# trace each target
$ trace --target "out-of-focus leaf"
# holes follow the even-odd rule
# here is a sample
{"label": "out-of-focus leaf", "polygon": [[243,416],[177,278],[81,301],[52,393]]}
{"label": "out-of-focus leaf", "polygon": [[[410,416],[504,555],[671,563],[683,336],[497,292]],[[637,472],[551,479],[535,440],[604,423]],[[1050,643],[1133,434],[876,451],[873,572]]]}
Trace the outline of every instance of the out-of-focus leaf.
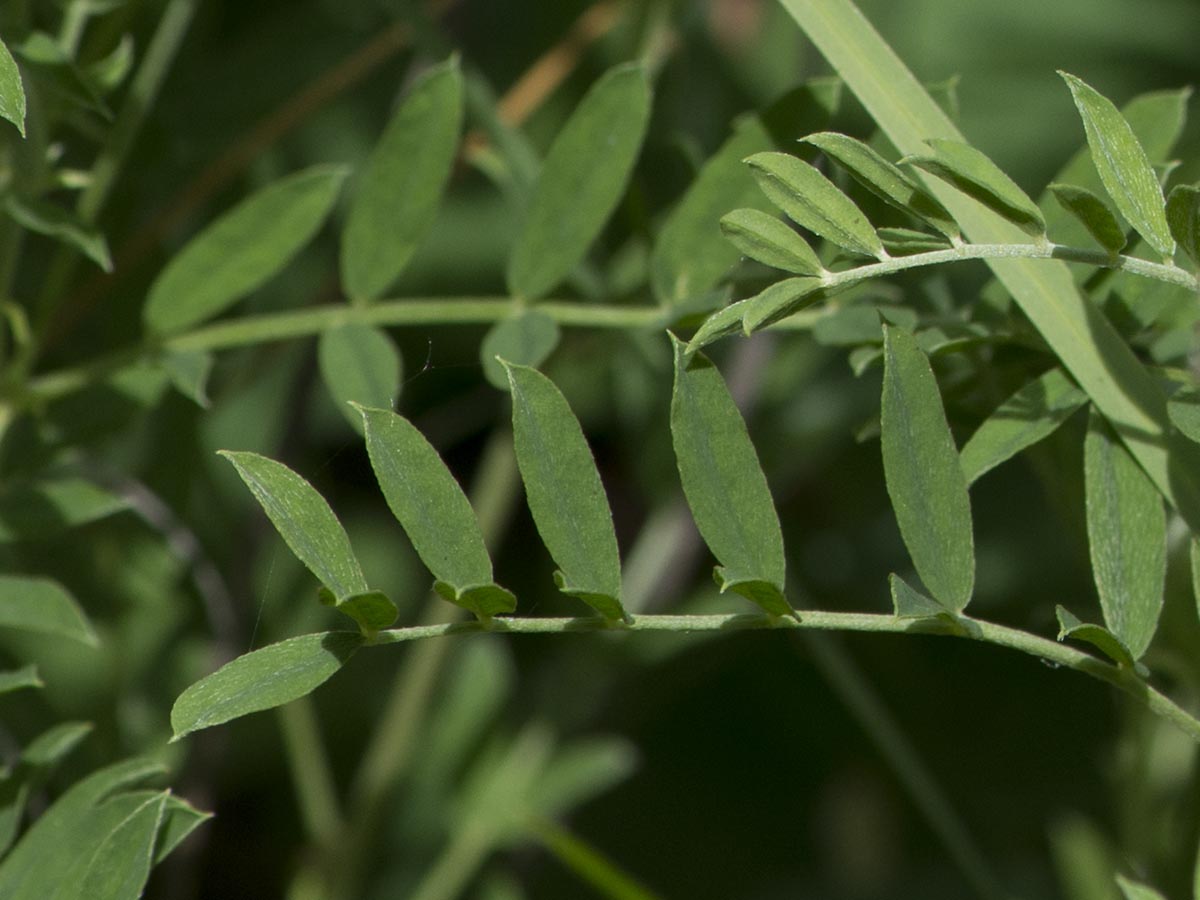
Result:
{"label": "out-of-focus leaf", "polygon": [[1168,197],[1166,208],[1166,216],[1171,233],[1178,244],[1195,263],[1200,263],[1200,187],[1193,185],[1179,185],[1172,189]]}
{"label": "out-of-focus leaf", "polygon": [[73,213],[53,203],[32,197],[20,197],[11,193],[5,201],[5,210],[11,219],[28,230],[51,238],[79,250],[105,272],[112,272],[112,261],[106,239],[98,229],[83,222]]}
{"label": "out-of-focus leaf", "polygon": [[351,401],[372,407],[391,408],[394,404],[401,387],[403,363],[399,350],[386,332],[373,326],[357,323],[347,323],[323,332],[318,341],[318,361],[323,380],[336,406],[358,433],[362,434],[362,416],[350,405]]}
{"label": "out-of-focus leaf", "polygon": [[556,386],[547,377],[526,366],[506,365],[513,405],[513,431],[515,450],[529,506],[540,534],[559,568],[554,579],[563,592],[582,599],[608,619],[622,619],[620,561],[611,511],[594,460],[576,416]]}
{"label": "out-of-focus leaf", "polygon": [[513,363],[536,367],[546,360],[556,347],[560,339],[560,330],[556,321],[550,315],[535,309],[525,311],[496,323],[485,336],[480,346],[480,357],[484,375],[491,384],[501,390],[509,390],[509,379],[502,365],[497,361],[497,357]]}
{"label": "out-of-focus leaf", "polygon": [[905,157],[902,162],[913,165],[942,179],[1010,221],[1028,234],[1039,236],[1045,234],[1045,221],[1038,207],[1020,187],[979,150],[963,142],[944,139],[931,139],[926,142],[933,151],[933,155]]}
{"label": "out-of-focus leaf", "polygon": [[900,328],[884,325],[884,374],[881,413],[881,435],[885,480],[902,537],[920,577],[936,601],[954,614],[963,611],[973,592],[975,564],[971,512],[968,490],[931,366],[911,333]]}
{"label": "out-of-focus leaf", "polygon": [[1085,475],[1087,523],[1091,561],[1105,624],[1137,660],[1144,654],[1156,630],[1164,596],[1166,564],[1166,518],[1160,494],[1099,413],[1092,411],[1085,446]]}
{"label": "out-of-focus leaf", "polygon": [[968,484],[974,483],[982,475],[1051,434],[1077,410],[1087,402],[1087,397],[1060,369],[1056,368],[1027,383],[1006,399],[979,427],[963,447],[960,456],[962,468]]}
{"label": "out-of-focus leaf", "polygon": [[1050,844],[1065,900],[1120,900],[1120,895],[1112,877],[1116,862],[1115,856],[1097,827],[1089,820],[1077,815],[1070,815],[1057,820],[1050,829]]}
{"label": "out-of-focus leaf", "polygon": [[0,40],[0,116],[14,124],[24,138],[25,132],[25,123],[26,101],[20,73],[14,60],[6,45]]}
{"label": "out-of-focus leaf", "polygon": [[821,132],[804,138],[805,142],[814,145],[848,171],[858,181],[879,197],[893,206],[926,222],[947,238],[958,238],[959,230],[950,213],[934,198],[918,185],[896,166],[882,157],[867,144],[845,135],[833,132]]}
{"label": "out-of-focus leaf", "polygon": [[1118,875],[1115,880],[1127,900],[1166,900],[1162,894],[1149,886]]}
{"label": "out-of-focus leaf", "polygon": [[1144,148],[1119,110],[1106,98],[1077,77],[1060,71],[1070,90],[1084,126],[1093,161],[1106,190],[1123,216],[1142,237],[1165,257],[1170,257],[1176,247],[1166,219],[1162,189]]}
{"label": "out-of-focus leaf", "polygon": [[559,749],[549,761],[531,790],[527,801],[531,812],[550,819],[564,816],[630,777],[637,767],[637,752],[627,740],[610,737],[594,737],[576,740]]}
{"label": "out-of-focus leaf", "polygon": [[132,68],[134,60],[134,42],[131,34],[124,34],[110,53],[88,65],[84,71],[85,77],[94,84],[102,92],[112,91],[122,83]]}
{"label": "out-of-focus leaf", "polygon": [[1059,642],[1071,638],[1089,643],[1098,648],[1117,664],[1131,668],[1135,668],[1136,662],[1123,642],[1110,631],[1102,626],[1083,622],[1063,606],[1057,605],[1056,614],[1060,629],[1058,635]]}
{"label": "out-of-focus leaf", "polygon": [[553,854],[580,879],[594,887],[598,893],[609,900],[658,900],[657,896],[645,888],[603,855],[595,848],[548,819],[540,819],[533,823],[532,830],[549,852]]}
{"label": "out-of-focus leaf", "polygon": [[203,230],[172,258],[151,286],[143,313],[146,325],[158,334],[175,333],[218,314],[272,278],[315,236],[333,206],[347,170],[339,167],[317,166],[278,181],[250,196]]}
{"label": "out-of-focus leaf", "polygon": [[11,692],[27,688],[42,688],[44,684],[39,675],[37,666],[32,663],[19,669],[0,671],[0,694]]}
{"label": "out-of-focus leaf", "polygon": [[774,615],[795,615],[784,595],[785,558],[780,524],[765,476],[743,420],[717,368],[702,354],[687,355],[683,344],[673,339],[675,354],[675,379],[670,415],[673,444],[685,495],[700,533],[720,563],[713,573],[722,591],[733,589]]}
{"label": "out-of-focus leaf", "polygon": [[765,195],[799,225],[849,251],[872,257],[883,256],[883,248],[871,224],[851,200],[811,165],[791,155],[777,152],[766,152],[753,155],[746,160]]}
{"label": "out-of-focus leaf", "polygon": [[742,254],[763,264],[798,274],[820,276],[826,271],[815,253],[803,238],[781,220],[770,214],[751,208],[733,210],[720,219],[721,230]]}
{"label": "out-of-focus leaf", "polygon": [[26,70],[47,96],[57,96],[69,106],[95,113],[107,121],[113,121],[113,112],[92,83],[54,37],[43,31],[33,31],[19,44],[14,44],[12,49],[24,62]]}
{"label": "out-of-focus leaf", "polygon": [[538,299],[556,286],[580,262],[621,198],[639,152],[650,114],[650,87],[644,72],[637,66],[623,65],[610,70],[589,90],[555,140],[547,154],[508,266],[507,281],[511,294],[529,300]]}
{"label": "out-of-focus leaf", "polygon": [[14,482],[0,490],[0,541],[33,540],[54,537],[69,528],[95,521],[126,509],[128,504],[125,499],[85,478],[64,475],[23,482]]}
{"label": "out-of-focus leaf", "polygon": [[1053,183],[1047,187],[1062,207],[1076,217],[1091,235],[1109,254],[1116,255],[1124,248],[1127,242],[1125,233],[1114,214],[1105,201],[1090,190],[1074,185]]}
{"label": "out-of-focus leaf", "polygon": [[217,725],[251,713],[273,708],[309,694],[335,674],[364,642],[362,634],[348,632],[325,632],[295,637],[240,656],[186,689],[175,702],[171,712],[172,740],[177,740],[192,732]]}
{"label": "out-of-focus leaf", "polygon": [[457,150],[463,114],[463,79],[455,57],[429,70],[413,87],[392,118],[368,160],[350,207],[341,246],[341,266],[347,295],[356,302],[369,302],[381,296],[400,274],[432,226]]}
{"label": "out-of-focus leaf", "polygon": [[218,451],[231,462],[278,532],[298,559],[340,600],[369,590],[348,538],[336,516],[322,496],[303,478],[281,463],[252,452]]}
{"label": "out-of-focus leaf", "polygon": [[208,379],[214,363],[213,353],[202,350],[185,350],[169,349],[158,360],[170,379],[172,386],[183,395],[205,409],[209,408],[210,402],[207,393]]}
{"label": "out-of-focus leaf", "polygon": [[0,575],[0,627],[18,629],[62,637],[96,647],[98,640],[84,613],[72,596],[58,583],[46,578],[9,575]]}
{"label": "out-of-focus leaf", "polygon": [[364,420],[367,450],[385,499],[420,557],[436,578],[435,589],[444,599],[457,604],[484,618],[515,610],[515,597],[493,582],[492,565],[476,517],[464,493],[436,451],[410,422],[389,410],[359,407]]}
{"label": "out-of-focus leaf", "polygon": [[1192,441],[1200,442],[1200,397],[1192,395],[1178,395],[1168,401],[1168,414],[1173,425],[1184,435]]}

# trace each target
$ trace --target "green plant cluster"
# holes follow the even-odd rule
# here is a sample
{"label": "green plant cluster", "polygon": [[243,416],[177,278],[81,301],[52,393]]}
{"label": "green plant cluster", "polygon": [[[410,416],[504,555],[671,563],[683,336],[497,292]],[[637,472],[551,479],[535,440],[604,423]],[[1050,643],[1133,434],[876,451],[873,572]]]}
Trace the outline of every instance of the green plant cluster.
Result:
{"label": "green plant cluster", "polygon": [[[626,692],[683,657],[715,658],[735,631],[758,647],[800,644],[890,769],[955,882],[922,895],[1009,897],[1150,900],[1200,890],[1195,814],[1200,567],[1200,379],[1194,365],[1200,289],[1200,190],[1174,172],[1188,91],[1144,93],[1120,108],[1078,76],[1062,73],[1083,144],[1036,200],[958,130],[954,87],[920,84],[850,0],[791,0],[750,6],[808,40],[837,76],[811,79],[736,121],[659,211],[647,178],[661,78],[686,9],[601,2],[587,9],[564,47],[611,28],[614,56],[537,142],[521,130],[471,60],[438,41],[433,11],[401,21],[425,59],[358,160],[275,172],[188,237],[136,294],[136,323],[115,324],[120,339],[78,359],[55,345],[88,281],[80,266],[122,274],[98,224],[199,4],[168,0],[142,53],[124,29],[127,3],[74,0],[0,15],[0,198],[0,297],[4,339],[0,395],[0,624],[7,635],[0,693],[83,695],[107,667],[119,707],[86,765],[70,762],[96,726],[31,702],[2,729],[12,752],[0,789],[0,898],[140,897],[169,853],[210,828],[203,754],[229,728],[267,728],[286,763],[304,849],[286,875],[288,897],[532,898],[514,877],[523,847],[538,846],[579,884],[610,898],[703,895],[702,878],[681,885],[573,830],[591,801],[639,776],[635,747],[595,713],[624,668]],[[1056,818],[1029,873],[995,861],[858,663],[830,631],[903,634],[920,655],[960,637],[1089,676],[1120,702],[1115,780],[1128,824],[1117,842],[1083,812]],[[863,552],[834,536],[865,478],[846,474],[839,498],[819,497],[825,544],[792,519],[809,478],[795,438],[824,413],[826,435],[857,435],[830,468],[863,462],[886,496],[885,537]],[[1042,558],[1074,555],[1083,578],[1015,574],[998,589],[995,524],[1047,534],[1043,524],[991,513],[985,487],[1028,461],[1051,529],[1074,535]],[[484,201],[454,202],[463,182],[486,194],[502,223],[490,294],[424,291],[422,264],[453,284],[470,252],[438,229],[490,216]],[[475,387],[451,401],[423,396],[449,331]],[[308,398],[315,383],[332,449],[316,460],[292,447],[308,412],[288,418],[289,397]],[[524,633],[569,645],[540,686],[517,689],[530,658],[511,648]],[[947,686],[913,693],[945,747],[967,728]],[[735,700],[722,716],[785,716],[795,662],[773,663],[765,706]],[[803,786],[812,765],[751,745],[758,781]],[[979,685],[968,714],[988,713],[1014,748],[1035,729],[992,705]],[[910,896],[922,881],[909,875],[844,888],[846,896]],[[286,548],[242,558],[232,520],[249,520],[247,546],[275,548],[260,512]],[[253,780],[273,765],[242,745],[230,752]],[[866,579],[817,558],[821,549],[868,562]],[[716,563],[712,582],[694,578],[687,549]],[[874,578],[891,609],[854,600]],[[323,282],[309,305],[277,289]],[[426,366],[405,376],[427,328]],[[680,766],[701,752],[684,740],[671,751]],[[793,422],[759,426],[758,404]],[[247,821],[253,847],[274,826]],[[1037,582],[1038,604],[1011,600]],[[621,449],[604,444],[608,416]],[[782,884],[812,885],[798,868]],[[864,859],[887,856],[862,838]]]}

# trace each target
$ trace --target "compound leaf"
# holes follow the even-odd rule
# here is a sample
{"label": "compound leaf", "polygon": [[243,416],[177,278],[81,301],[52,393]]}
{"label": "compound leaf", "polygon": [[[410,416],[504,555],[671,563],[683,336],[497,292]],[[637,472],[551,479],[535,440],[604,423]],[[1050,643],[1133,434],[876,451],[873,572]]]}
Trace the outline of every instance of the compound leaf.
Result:
{"label": "compound leaf", "polygon": [[970,503],[967,485],[930,365],[911,332],[884,324],[884,373],[881,412],[881,435],[885,480],[902,537],[917,571],[933,598],[953,613],[962,612],[971,597],[974,581],[974,553]]}
{"label": "compound leaf", "polygon": [[379,298],[401,273],[432,225],[457,152],[463,114],[463,80],[456,57],[428,70],[413,86],[391,119],[369,159],[353,196],[341,242],[341,267],[346,293],[353,301],[368,302]]}

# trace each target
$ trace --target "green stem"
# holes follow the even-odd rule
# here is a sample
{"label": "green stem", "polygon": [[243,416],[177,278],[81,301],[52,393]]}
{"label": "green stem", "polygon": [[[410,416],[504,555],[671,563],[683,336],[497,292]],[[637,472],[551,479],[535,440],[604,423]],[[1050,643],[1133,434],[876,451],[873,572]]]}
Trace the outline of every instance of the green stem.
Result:
{"label": "green stem", "polygon": [[303,822],[309,838],[314,844],[320,845],[338,832],[341,821],[332,774],[322,739],[311,697],[304,697],[276,709]]}
{"label": "green stem", "polygon": [[778,629],[891,633],[917,633],[963,637],[1017,650],[1055,665],[1081,672],[1121,689],[1151,711],[1171,722],[1200,744],[1200,721],[1133,673],[1070,646],[1009,627],[962,616],[953,623],[932,619],[912,619],[883,614],[833,612],[802,610],[799,619],[753,614],[690,615],[635,615],[629,623],[613,623],[598,617],[552,618],[493,618],[486,626],[476,620],[384,630],[374,637],[372,644],[392,644],[433,637],[485,632],[521,634],[556,634],[607,631],[693,633]]}

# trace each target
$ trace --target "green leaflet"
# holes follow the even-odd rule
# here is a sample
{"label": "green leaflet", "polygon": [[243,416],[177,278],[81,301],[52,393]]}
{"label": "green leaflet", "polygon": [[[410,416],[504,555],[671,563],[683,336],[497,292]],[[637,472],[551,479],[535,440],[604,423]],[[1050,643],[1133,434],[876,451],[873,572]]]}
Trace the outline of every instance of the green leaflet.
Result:
{"label": "green leaflet", "polygon": [[210,402],[207,392],[207,385],[214,361],[213,353],[202,350],[188,350],[168,349],[156,360],[166,373],[173,387],[180,393],[204,409],[209,408]]}
{"label": "green leaflet", "polygon": [[769,266],[798,274],[820,276],[825,272],[824,267],[807,242],[789,226],[771,214],[750,208],[733,210],[720,219],[720,228],[723,233],[743,255]]}
{"label": "green leaflet", "polygon": [[196,828],[212,817],[211,813],[197,810],[185,801],[173,795],[168,794],[166,799],[163,819],[158,832],[154,861],[156,865],[168,855]]}
{"label": "green leaflet", "polygon": [[1200,263],[1200,187],[1193,185],[1179,185],[1172,189],[1167,199],[1166,216],[1171,233],[1181,249],[1196,263]]}
{"label": "green leaflet", "polygon": [[1060,205],[1077,219],[1094,239],[1110,254],[1115,256],[1124,248],[1127,242],[1126,235],[1115,215],[1104,200],[1088,189],[1069,184],[1051,183],[1048,188]]}
{"label": "green leaflet", "polygon": [[810,135],[803,140],[819,149],[845,169],[859,182],[879,197],[893,206],[924,221],[949,239],[958,239],[960,232],[951,214],[934,198],[913,181],[901,170],[862,141],[834,132],[822,132]]}
{"label": "green leaflet", "polygon": [[198,234],[169,262],[151,286],[143,314],[147,327],[158,334],[172,334],[217,315],[276,275],[315,236],[333,206],[346,170],[340,167],[316,166],[278,181],[247,198]]}
{"label": "green leaflet", "polygon": [[747,306],[742,318],[743,332],[749,334],[767,327],[790,316],[824,297],[821,280],[809,277],[797,277],[775,283],[747,301]]}
{"label": "green leaflet", "polygon": [[[1193,596],[1199,614],[1200,612],[1200,539],[1193,537],[1189,543],[1189,558]],[[1197,867],[1200,872],[1200,856],[1198,856]]]}
{"label": "green leaflet", "polygon": [[31,825],[0,865],[0,895],[7,900],[48,900],[64,885],[64,873],[81,862],[84,866],[118,822],[112,822],[101,811],[104,806],[127,795],[117,795],[118,791],[162,773],[164,768],[160,762],[142,758],[124,761],[93,773],[67,790]]}
{"label": "green leaflet", "polygon": [[55,537],[70,528],[95,521],[126,509],[128,504],[125,499],[86,479],[67,475],[57,475],[26,482],[15,482],[0,490],[0,541],[33,540]]}
{"label": "green leaflet", "polygon": [[619,202],[633,169],[644,136],[650,113],[650,88],[644,72],[638,66],[624,65],[611,69],[593,85],[556,138],[546,156],[526,216],[508,264],[507,281],[510,293],[527,300],[537,299],[553,289],[579,263]]}
{"label": "green leaflet", "polygon": [[30,791],[42,785],[56,766],[92,729],[92,724],[84,722],[65,722],[54,726],[36,737],[24,747],[16,765],[0,783],[0,858],[9,850],[20,826]]}
{"label": "green leaflet", "polygon": [[1158,492],[1100,414],[1092,410],[1084,451],[1087,525],[1091,562],[1106,626],[1128,648],[1134,659],[1140,659],[1153,639],[1163,601],[1166,564],[1166,516]]}
{"label": "green leaflet", "polygon": [[1193,442],[1200,442],[1200,399],[1194,395],[1177,395],[1168,402],[1168,414],[1171,422],[1181,433]]}
{"label": "green leaflet", "polygon": [[0,627],[17,629],[52,635],[69,639],[94,647],[99,643],[94,630],[74,598],[58,583],[45,578],[9,575],[0,575]]}
{"label": "green leaflet", "polygon": [[494,386],[501,390],[509,390],[509,378],[502,365],[497,361],[498,357],[514,363],[535,367],[540,365],[555,349],[560,339],[560,330],[555,319],[546,313],[534,309],[520,312],[495,324],[485,336],[480,346],[480,357],[485,377]]}
{"label": "green leaflet", "polygon": [[219,451],[235,468],[292,552],[338,600],[369,590],[347,536],[336,516],[322,496],[303,478],[281,463],[251,452]]}
{"label": "green leaflet", "polygon": [[1120,895],[1112,879],[1117,863],[1117,856],[1094,822],[1077,813],[1066,813],[1055,818],[1050,825],[1050,843],[1059,881],[1062,886],[1063,894],[1069,900],[1120,900]]}
{"label": "green leaflet", "polygon": [[1120,212],[1143,238],[1166,258],[1174,254],[1175,244],[1166,220],[1162,190],[1145,150],[1122,115],[1111,102],[1080,79],[1068,73],[1059,71],[1070,89],[1084,126],[1092,158],[1104,186]]}
{"label": "green leaflet", "polygon": [[516,455],[531,512],[540,534],[560,570],[554,577],[561,591],[585,601],[608,619],[622,619],[625,614],[620,602],[621,584],[620,561],[611,512],[597,468],[580,426],[565,398],[551,381],[531,367],[505,364],[513,405],[513,434]]}
{"label": "green leaflet", "polygon": [[363,634],[368,639],[374,637],[379,631],[392,625],[398,617],[398,608],[382,591],[369,591],[338,599],[325,590],[321,596],[322,602],[333,607],[358,623]]}
{"label": "green leaflet", "polygon": [[687,355],[683,344],[674,339],[675,377],[670,416],[673,443],[685,496],[701,535],[720,563],[714,573],[722,591],[733,589],[774,615],[795,615],[783,594],[785,570],[784,546],[779,522],[766,479],[742,418],[716,366],[701,354]]}
{"label": "green leaflet", "polygon": [[975,566],[971,512],[967,486],[930,364],[911,333],[894,326],[884,325],[884,372],[881,411],[881,436],[885,479],[900,531],[918,573],[934,599],[952,613],[962,612],[972,596]]}
{"label": "green leaflet", "polygon": [[19,70],[10,52],[4,42],[0,40],[0,117],[6,119],[15,125],[23,137],[25,136],[25,124],[26,100]]}
{"label": "green leaflet", "polygon": [[[753,297],[733,303],[718,310],[707,317],[687,345],[687,352],[690,354],[722,337],[742,331],[742,317],[749,310]],[[802,279],[788,279],[785,281],[799,281]]]}
{"label": "green leaflet", "polygon": [[1144,884],[1130,880],[1118,874],[1116,881],[1122,892],[1127,900],[1165,900],[1164,896],[1156,890]]}
{"label": "green leaflet", "polygon": [[1105,627],[1083,622],[1063,606],[1057,605],[1056,614],[1060,629],[1057,638],[1060,641],[1070,638],[1087,642],[1098,648],[1117,664],[1133,669],[1138,665],[1124,643]]}
{"label": "green leaflet", "polygon": [[168,792],[162,791],[145,800],[135,809],[110,833],[90,859],[83,877],[74,890],[66,889],[65,897],[93,900],[138,900],[150,875],[158,832],[163,820]]}
{"label": "green leaflet", "polygon": [[482,618],[514,611],[516,602],[511,593],[494,584],[491,561],[471,505],[441,458],[420,432],[404,418],[388,410],[361,407],[369,458],[387,503],[408,536],[416,552],[435,577],[435,589],[444,599],[462,606]]}
{"label": "green leaflet", "polygon": [[961,466],[968,484],[972,484],[985,473],[1051,434],[1078,409],[1087,402],[1087,396],[1059,369],[1055,368],[1027,383],[1007,398],[979,427],[962,448],[960,456]]}
{"label": "green leaflet", "polygon": [[765,195],[795,222],[810,231],[849,251],[872,257],[884,256],[882,245],[869,221],[849,198],[811,165],[791,155],[777,152],[766,152],[753,155],[746,160]]}
{"label": "green leaflet", "polygon": [[718,221],[731,208],[755,206],[765,210],[770,207],[741,160],[752,154],[766,150],[772,145],[770,136],[757,118],[747,117],[736,122],[734,132],[705,164],[677,206],[672,210],[656,240],[650,262],[652,286],[660,302],[672,304],[711,289],[722,275],[737,263],[739,253],[722,236]]}
{"label": "green leaflet", "polygon": [[961,141],[931,138],[925,142],[934,151],[932,156],[919,155],[906,157],[902,162],[908,163],[940,178],[1010,221],[1030,235],[1042,236],[1047,228],[1040,210],[1024,191],[979,150]]}
{"label": "green leaflet", "polygon": [[105,272],[112,272],[112,261],[106,239],[98,229],[85,223],[75,214],[53,203],[35,198],[23,198],[11,193],[5,201],[5,211],[12,220],[28,230],[52,238],[78,250],[90,259]]}
{"label": "green leaflet", "polygon": [[366,303],[379,298],[402,272],[433,223],[457,151],[463,115],[463,79],[455,57],[429,70],[416,82],[391,119],[368,160],[351,202],[341,245],[341,266],[345,291],[352,301]]}
{"label": "green leaflet", "polygon": [[876,232],[888,253],[895,256],[913,255],[932,251],[948,249],[952,246],[947,239],[941,236],[905,228],[891,227],[879,227]]}
{"label": "green leaflet", "polygon": [[251,713],[273,708],[309,694],[336,673],[366,640],[361,634],[350,632],[324,632],[295,637],[240,656],[189,687],[177,698],[171,712],[172,740],[177,740],[192,732],[217,725]]}
{"label": "green leaflet", "polygon": [[27,688],[39,688],[44,687],[44,683],[41,679],[36,665],[30,664],[19,669],[4,671],[0,671],[0,694],[11,692]]}
{"label": "green leaflet", "polygon": [[893,614],[898,618],[927,618],[947,615],[947,610],[945,606],[913,588],[898,575],[892,573],[889,577],[889,585],[893,606]]}
{"label": "green leaflet", "polygon": [[386,332],[376,327],[359,323],[347,323],[321,333],[318,343],[318,361],[323,380],[336,406],[360,435],[363,427],[361,415],[349,405],[351,401],[373,407],[392,408],[400,390],[403,366],[400,352]]}

